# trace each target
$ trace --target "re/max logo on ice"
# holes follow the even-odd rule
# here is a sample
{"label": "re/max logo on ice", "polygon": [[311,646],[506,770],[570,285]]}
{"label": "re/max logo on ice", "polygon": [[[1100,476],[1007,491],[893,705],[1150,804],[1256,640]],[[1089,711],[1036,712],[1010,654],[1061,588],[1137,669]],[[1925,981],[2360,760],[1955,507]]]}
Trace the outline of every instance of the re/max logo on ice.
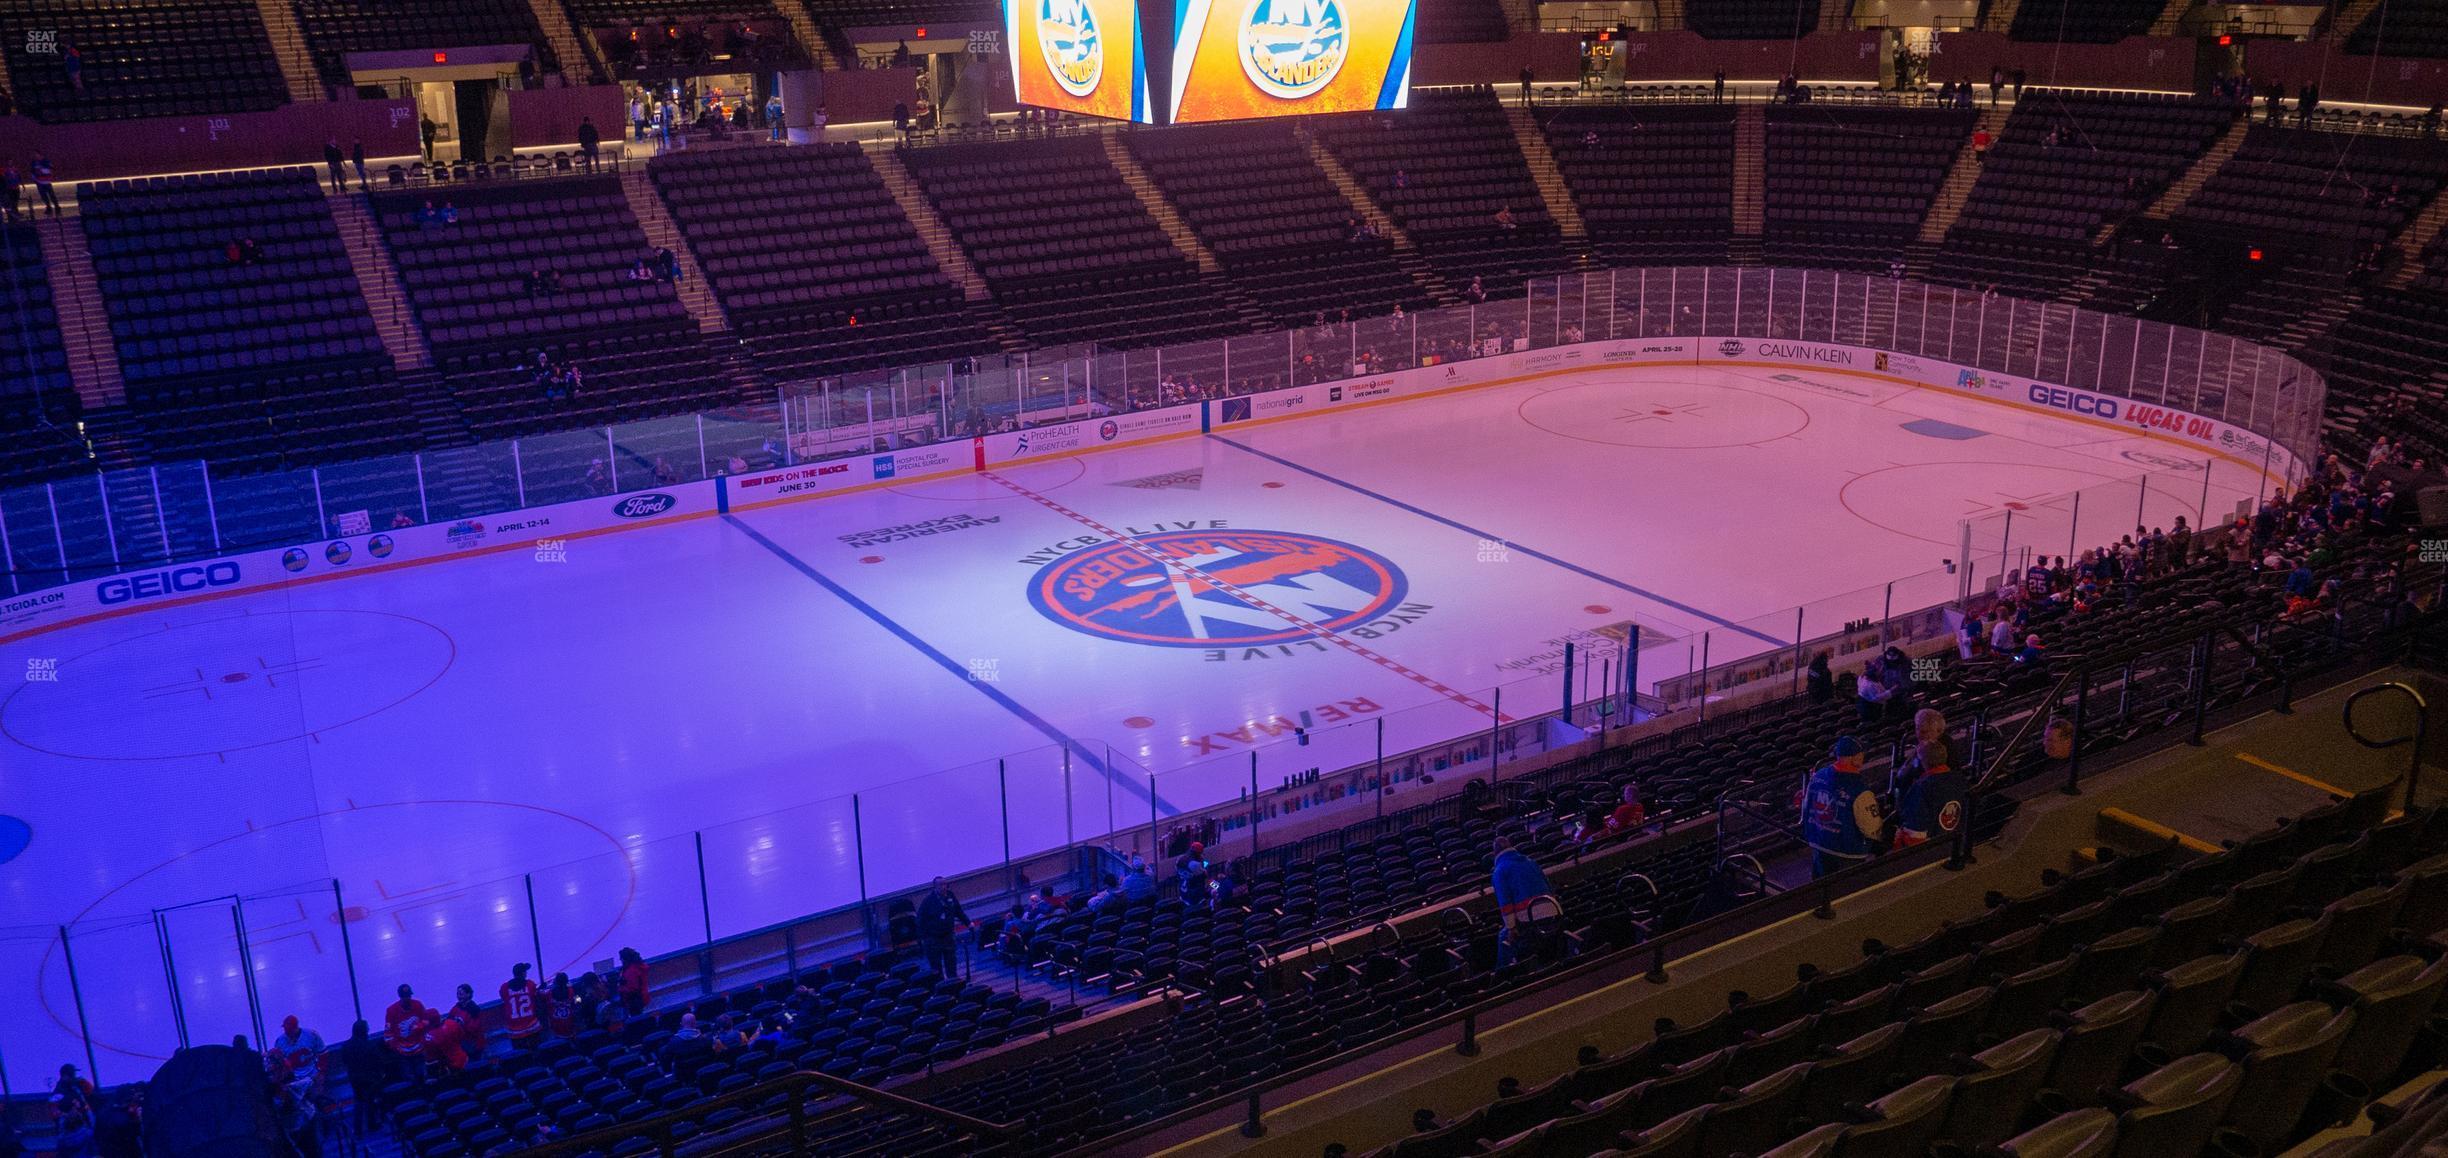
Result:
{"label": "re/max logo on ice", "polygon": [[2034,403],[2079,414],[2114,420],[2120,412],[2119,403],[2115,399],[2064,388],[2034,383],[2029,388],[2029,398]]}
{"label": "re/max logo on ice", "polygon": [[236,584],[240,578],[240,564],[226,560],[204,565],[183,567],[110,579],[98,583],[95,588],[96,600],[105,606]]}

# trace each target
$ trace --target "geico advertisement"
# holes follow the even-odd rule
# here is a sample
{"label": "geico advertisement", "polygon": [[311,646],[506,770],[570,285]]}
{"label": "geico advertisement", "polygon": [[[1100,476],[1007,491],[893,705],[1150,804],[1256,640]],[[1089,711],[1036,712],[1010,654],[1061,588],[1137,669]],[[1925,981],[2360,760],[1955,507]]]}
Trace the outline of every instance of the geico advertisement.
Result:
{"label": "geico advertisement", "polygon": [[1184,123],[1406,107],[1415,9],[1412,0],[1184,0],[1174,54],[1172,121]]}
{"label": "geico advertisement", "polygon": [[1136,7],[1133,0],[1005,0],[1004,13],[1016,98],[1023,104],[1118,120],[1152,120],[1146,111]]}

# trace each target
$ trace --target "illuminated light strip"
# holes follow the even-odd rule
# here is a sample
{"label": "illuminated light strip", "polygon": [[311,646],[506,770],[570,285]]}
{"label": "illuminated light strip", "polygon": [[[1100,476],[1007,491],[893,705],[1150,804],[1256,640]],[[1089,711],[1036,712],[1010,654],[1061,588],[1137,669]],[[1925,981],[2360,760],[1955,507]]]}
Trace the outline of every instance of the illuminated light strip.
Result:
{"label": "illuminated light strip", "polygon": [[1505,723],[1513,718],[1499,715],[1494,708],[1394,659],[1327,628],[1274,605],[1239,586],[1177,560],[1168,560],[1152,546],[989,470],[984,476],[1022,497],[1138,551],[1150,559],[1194,577],[1304,631],[1478,713]]}

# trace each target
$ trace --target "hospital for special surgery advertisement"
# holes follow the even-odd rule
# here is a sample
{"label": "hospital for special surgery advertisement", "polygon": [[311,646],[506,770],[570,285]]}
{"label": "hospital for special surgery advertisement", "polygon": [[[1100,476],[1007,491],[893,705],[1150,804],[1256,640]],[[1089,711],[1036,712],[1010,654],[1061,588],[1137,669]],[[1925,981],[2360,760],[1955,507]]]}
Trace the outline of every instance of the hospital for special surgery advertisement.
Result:
{"label": "hospital for special surgery advertisement", "polygon": [[1022,104],[1117,120],[1155,121],[1147,101],[1137,10],[1134,0],[1004,0],[1003,8],[1016,97]]}
{"label": "hospital for special surgery advertisement", "polygon": [[1184,123],[1406,107],[1413,37],[1414,0],[1177,0],[1179,17],[1173,52],[1172,123]]}

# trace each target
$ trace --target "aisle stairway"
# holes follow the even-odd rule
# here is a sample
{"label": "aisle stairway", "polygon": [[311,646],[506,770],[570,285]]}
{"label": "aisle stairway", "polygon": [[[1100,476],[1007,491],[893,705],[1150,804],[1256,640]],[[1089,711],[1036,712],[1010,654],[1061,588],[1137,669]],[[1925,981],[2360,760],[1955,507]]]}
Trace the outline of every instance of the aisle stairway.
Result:
{"label": "aisle stairway", "polygon": [[1972,133],[1986,129],[1995,139],[2011,110],[2010,106],[1980,105],[1975,121],[1950,166],[1940,190],[1932,201],[1917,235],[1917,240],[1924,243],[1940,243],[1959,217],[1982,168],[1973,146]]}
{"label": "aisle stairway", "polygon": [[1764,233],[1765,118],[1763,105],[1747,104],[1740,107],[1737,114],[1733,178],[1733,235],[1738,242],[1749,238],[1755,245]]}
{"label": "aisle stairway", "polygon": [[1982,30],[2003,33],[2010,30],[2022,0],[1993,0],[1986,18],[1982,22]]}
{"label": "aisle stairway", "polygon": [[2343,43],[2380,5],[2384,0],[2348,0],[2328,28],[2327,40]]}
{"label": "aisle stairway", "polygon": [[683,306],[704,333],[728,329],[728,321],[704,274],[693,258],[685,238],[669,214],[643,165],[633,165],[622,168],[621,177],[624,193],[651,247],[670,250],[677,258],[680,274],[677,290]]}
{"label": "aisle stairway", "polygon": [[2448,222],[2448,196],[2436,196],[2398,235],[2395,242],[2404,259],[2392,273],[2386,283],[2391,288],[2404,288],[2412,285],[2423,269],[2422,255]]}
{"label": "aisle stairway", "polygon": [[398,369],[404,372],[432,366],[430,349],[416,320],[389,249],[368,208],[365,194],[332,196],[327,200],[363,295],[376,326]]}
{"label": "aisle stairway", "polygon": [[982,278],[896,152],[887,142],[873,141],[864,146],[869,160],[924,243],[937,266],[962,289],[966,300],[973,303],[986,302],[990,297]]}
{"label": "aisle stairway", "polygon": [[1356,214],[1392,242],[1395,262],[1439,305],[1459,305],[1462,299],[1430,265],[1404,230],[1378,205],[1361,180],[1340,162],[1306,125],[1296,123],[1294,130],[1312,160],[1328,178]]}
{"label": "aisle stairway", "polygon": [[107,314],[83,231],[74,218],[46,216],[37,223],[37,232],[53,289],[54,305],[73,384],[87,411],[124,403],[124,385]]}
{"label": "aisle stairway", "polygon": [[292,103],[312,103],[325,101],[329,98],[308,48],[294,9],[288,0],[256,0]]}
{"label": "aisle stairway", "polygon": [[[2209,180],[2240,148],[2247,134],[2248,116],[2239,116],[2226,127],[2218,138],[2139,216],[2166,220]],[[2113,224],[2102,231],[2095,243],[2105,242],[2117,232]]]}
{"label": "aisle stairway", "polygon": [[814,61],[813,67],[820,71],[840,70],[850,66],[844,63],[809,10],[807,4],[797,0],[783,0],[775,6],[788,18],[795,35]]}
{"label": "aisle stairway", "polygon": [[1150,216],[1179,250],[1193,260],[1202,274],[1218,273],[1217,260],[1186,223],[1145,170],[1129,152],[1119,131],[1103,131],[1099,136],[1104,155],[1131,189]]}
{"label": "aisle stairway", "polygon": [[608,79],[605,69],[586,43],[581,41],[567,8],[558,0],[528,0],[536,19],[557,59],[562,73],[574,86],[592,79],[598,82]]}
{"label": "aisle stairway", "polygon": [[1588,238],[1585,222],[1557,165],[1533,107],[1508,103],[1505,107],[1518,146],[1551,217],[1556,222],[1567,249],[1585,250]]}

